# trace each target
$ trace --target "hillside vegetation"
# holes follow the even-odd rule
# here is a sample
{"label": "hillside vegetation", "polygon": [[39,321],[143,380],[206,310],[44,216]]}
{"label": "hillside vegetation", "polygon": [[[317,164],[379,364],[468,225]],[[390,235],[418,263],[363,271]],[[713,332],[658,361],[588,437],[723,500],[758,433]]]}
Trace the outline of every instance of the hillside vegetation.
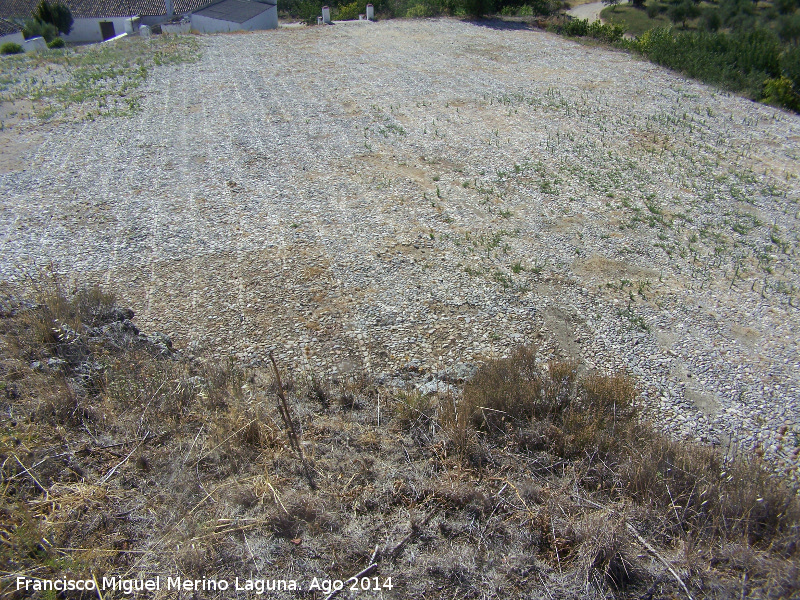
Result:
{"label": "hillside vegetation", "polygon": [[[242,369],[237,363],[185,359],[161,335],[139,333],[126,310],[100,288],[80,288],[69,294],[53,279],[27,297],[18,289],[4,289],[1,321],[2,416],[0,420],[2,595],[9,598],[30,597],[16,588],[16,577],[126,579],[155,576],[234,581],[236,576],[294,580],[307,591],[314,577],[339,581],[364,572],[386,598],[616,597],[787,598],[800,592],[797,578],[800,505],[792,492],[764,474],[757,462],[724,459],[715,450],[667,439],[637,417],[636,382],[624,373],[577,375],[576,363],[540,360],[534,348],[520,347],[508,358],[488,362],[468,381],[452,379],[459,391],[434,396],[378,385],[367,374],[335,379],[283,372],[280,383],[268,368]],[[207,598],[230,597],[217,590],[202,593]],[[298,597],[286,591],[271,597]],[[77,592],[63,597],[95,597]]]}
{"label": "hillside vegetation", "polygon": [[[642,54],[650,60],[694,78],[743,94],[752,99],[800,112],[800,4],[795,0],[781,0],[774,2],[752,2],[741,0],[698,1],[692,0],[649,1],[639,0],[628,5],[616,6],[617,2],[600,13],[604,21],[635,37],[623,40],[621,35],[607,40],[622,48]],[[570,23],[556,22],[552,28],[567,35],[599,37],[588,30],[589,22],[574,21]]]}

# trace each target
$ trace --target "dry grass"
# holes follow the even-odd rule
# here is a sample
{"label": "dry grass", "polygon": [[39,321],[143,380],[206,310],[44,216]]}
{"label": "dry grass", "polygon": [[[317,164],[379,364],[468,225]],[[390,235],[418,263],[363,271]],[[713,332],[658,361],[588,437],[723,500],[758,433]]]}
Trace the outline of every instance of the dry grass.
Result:
{"label": "dry grass", "polygon": [[[391,576],[393,585],[384,598],[674,598],[691,593],[694,598],[790,598],[798,595],[798,498],[753,462],[725,460],[716,450],[667,439],[636,418],[636,386],[626,374],[585,374],[573,363],[542,364],[532,348],[483,366],[459,395],[425,396],[377,387],[367,378],[333,381],[282,376],[316,489],[310,488],[301,462],[291,448],[278,411],[270,371],[159,355],[146,345],[122,348],[82,333],[113,307],[112,299],[98,290],[50,291],[25,304],[15,289],[5,293],[0,322],[2,389],[0,431],[0,565],[3,597],[18,598],[13,577],[167,576],[292,578],[307,586],[313,577],[345,579],[367,567],[374,555],[380,582]],[[33,370],[30,365],[64,355],[65,339],[47,331],[62,322],[77,334],[83,362]],[[79,370],[84,362],[98,363],[99,384],[89,386]],[[201,597],[226,597],[221,593],[205,592]]]}

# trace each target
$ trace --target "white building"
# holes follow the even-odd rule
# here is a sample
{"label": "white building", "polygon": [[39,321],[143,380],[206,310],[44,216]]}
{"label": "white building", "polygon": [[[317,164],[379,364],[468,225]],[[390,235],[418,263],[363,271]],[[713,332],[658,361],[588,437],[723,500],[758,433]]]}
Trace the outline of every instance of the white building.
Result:
{"label": "white building", "polygon": [[[65,41],[82,43],[89,42],[100,42],[114,37],[127,31],[136,31],[137,27],[131,22],[132,18],[140,18],[139,23],[152,26],[166,22],[180,15],[191,15],[192,28],[200,32],[247,30],[277,28],[277,8],[274,0],[270,3],[253,0],[133,0],[60,0],[70,9],[74,22],[70,34],[62,36]],[[0,18],[21,22],[32,17],[39,0],[0,0]],[[194,15],[207,8],[212,10],[200,16],[196,26]]]}
{"label": "white building", "polygon": [[24,38],[21,27],[15,23],[2,18],[0,18],[0,46],[7,43],[16,43],[22,46],[24,42]]}

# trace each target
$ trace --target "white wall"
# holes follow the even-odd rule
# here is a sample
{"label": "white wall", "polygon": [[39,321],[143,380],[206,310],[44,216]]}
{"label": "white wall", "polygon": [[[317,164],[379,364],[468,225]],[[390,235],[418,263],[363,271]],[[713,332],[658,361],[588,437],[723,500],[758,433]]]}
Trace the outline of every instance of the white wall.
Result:
{"label": "white wall", "polygon": [[115,33],[117,35],[125,32],[125,22],[131,17],[112,17],[108,18],[75,18],[73,24],[70,34],[62,37],[65,41],[72,42],[99,42],[103,41],[99,24],[100,21],[110,21],[114,23]]}
{"label": "white wall", "polygon": [[254,28],[253,29],[278,29],[278,21],[277,6],[272,6],[267,12],[258,16],[264,19],[260,27]]}
{"label": "white wall", "polygon": [[190,21],[186,21],[182,19],[182,20],[176,23],[162,23],[161,28],[163,33],[174,34],[188,34],[192,28]]}
{"label": "white wall", "polygon": [[151,27],[158,24],[159,25],[167,21],[168,19],[165,14],[158,16],[145,16],[141,17],[141,24],[150,26]]}
{"label": "white wall", "polygon": [[23,35],[20,31],[15,33],[7,34],[0,37],[0,45],[13,42],[23,46],[25,40]]}
{"label": "white wall", "polygon": [[24,40],[23,48],[26,53],[31,52],[46,51],[48,48],[46,43],[43,37],[39,36]]}
{"label": "white wall", "polygon": [[191,17],[191,29],[201,33],[211,33],[237,31],[244,29],[241,24],[222,20],[215,19],[204,16],[193,14]]}
{"label": "white wall", "polygon": [[273,6],[264,12],[241,24],[212,18],[195,14],[191,15],[191,22],[192,30],[202,33],[210,33],[239,31],[244,30],[249,31],[267,29],[274,29],[278,27],[277,7]]}

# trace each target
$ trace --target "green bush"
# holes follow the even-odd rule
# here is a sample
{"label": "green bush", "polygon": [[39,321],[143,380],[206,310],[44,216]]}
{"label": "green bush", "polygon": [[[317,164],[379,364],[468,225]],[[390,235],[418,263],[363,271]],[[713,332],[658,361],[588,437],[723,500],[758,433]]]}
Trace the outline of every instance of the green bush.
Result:
{"label": "green bush", "polygon": [[618,41],[623,38],[624,28],[622,25],[603,24],[598,20],[590,24],[588,28],[587,35],[590,37],[604,41],[608,43],[613,43]]}
{"label": "green bush", "polygon": [[692,77],[747,94],[754,99],[760,99],[764,80],[780,76],[779,58],[781,49],[776,33],[764,28],[730,33],[698,32],[684,32],[674,33],[670,28],[657,28],[647,32],[637,40],[636,48],[654,62],[682,72]]}
{"label": "green bush", "polygon": [[357,20],[362,6],[363,6],[365,11],[366,3],[362,4],[357,0],[349,4],[345,5],[339,7],[337,17],[338,20]]}
{"label": "green bush", "polygon": [[800,41],[800,11],[794,15],[783,17],[778,20],[778,29],[781,37],[784,41],[791,42],[796,42]]}
{"label": "green bush", "polygon": [[782,14],[790,14],[796,10],[800,6],[800,2],[797,0],[776,0],[775,4],[778,10]]}
{"label": "green bush", "polygon": [[704,28],[708,31],[714,32],[718,30],[721,25],[721,20],[719,12],[716,8],[707,8],[703,14],[703,24]]}
{"label": "green bush", "polygon": [[786,48],[781,54],[779,60],[781,74],[791,80],[796,90],[800,90],[800,42]]}
{"label": "green bush", "polygon": [[19,54],[23,52],[23,48],[20,44],[13,42],[8,42],[0,45],[0,54],[4,55],[8,55]]}
{"label": "green bush", "polygon": [[411,18],[428,18],[434,16],[434,12],[430,6],[424,3],[420,3],[410,6],[406,11],[406,17]]}
{"label": "green bush", "polygon": [[762,101],[766,103],[782,107],[788,108],[795,111],[800,112],[800,95],[796,90],[791,80],[787,77],[782,76],[778,78],[765,80]]}
{"label": "green bush", "polygon": [[687,20],[696,18],[700,13],[699,7],[691,0],[680,0],[682,1],[672,3],[668,11],[669,18],[675,23],[682,23],[685,28]]}
{"label": "green bush", "polygon": [[467,15],[476,18],[480,18],[485,15],[490,14],[493,10],[493,4],[492,0],[462,0],[461,6]]}
{"label": "green bush", "polygon": [[63,39],[59,37],[57,37],[47,44],[48,48],[53,49],[55,49],[64,48],[66,44],[65,43]]}
{"label": "green bush", "polygon": [[297,5],[295,11],[289,13],[299,17],[308,24],[312,24],[316,23],[317,17],[321,15],[321,10],[323,3],[319,0],[304,0]]}
{"label": "green bush", "polygon": [[610,43],[615,43],[622,39],[624,32],[624,28],[622,25],[604,24],[598,20],[591,23],[586,19],[574,19],[569,21],[561,28],[560,33],[570,36],[579,37],[590,37]]}
{"label": "green bush", "polygon": [[562,4],[559,0],[532,0],[529,4],[534,15],[547,16],[553,14],[561,8]]}
{"label": "green bush", "polygon": [[582,37],[588,35],[589,25],[588,19],[574,19],[567,22],[564,26],[562,31],[565,35],[578,37]]}
{"label": "green bush", "polygon": [[551,14],[562,7],[560,0],[529,0],[522,4],[520,0],[495,0],[494,6],[496,11],[503,16],[546,16]]}
{"label": "green bush", "polygon": [[50,23],[43,22],[36,19],[27,19],[23,27],[23,34],[26,39],[29,39],[37,37],[43,37],[48,44],[58,36],[58,30],[56,26]]}
{"label": "green bush", "polygon": [[778,36],[773,30],[761,27],[755,29],[726,32],[691,31],[677,32],[669,28],[658,28],[647,31],[629,46],[654,62],[682,72],[689,76],[745,94],[752,98],[800,112],[797,95],[800,88],[800,44],[782,45]]}
{"label": "green bush", "polygon": [[674,40],[670,28],[662,27],[658,27],[647,31],[635,41],[635,48],[644,55],[649,57],[653,53],[656,48],[661,48],[668,45],[671,46]]}

